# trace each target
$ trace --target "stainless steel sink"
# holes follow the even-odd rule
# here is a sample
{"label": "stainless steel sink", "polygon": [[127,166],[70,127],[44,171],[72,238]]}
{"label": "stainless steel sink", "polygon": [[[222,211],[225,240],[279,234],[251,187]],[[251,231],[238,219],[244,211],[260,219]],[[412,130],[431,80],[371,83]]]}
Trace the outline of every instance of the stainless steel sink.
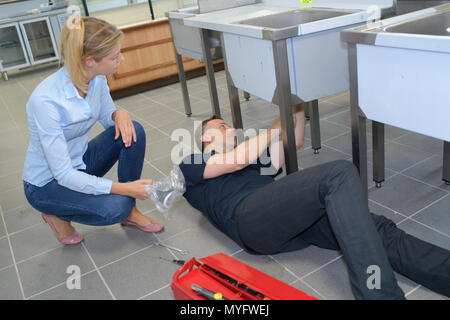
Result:
{"label": "stainless steel sink", "polygon": [[387,32],[402,33],[415,34],[432,35],[445,36],[450,36],[450,12],[445,12],[443,13],[429,16],[424,18],[411,21],[392,26],[386,27],[385,30]]}
{"label": "stainless steel sink", "polygon": [[342,12],[323,10],[297,10],[276,14],[255,18],[248,19],[237,22],[239,24],[261,27],[275,29],[280,29],[295,26],[302,24],[316,21],[325,19],[332,18],[348,14],[348,12]]}

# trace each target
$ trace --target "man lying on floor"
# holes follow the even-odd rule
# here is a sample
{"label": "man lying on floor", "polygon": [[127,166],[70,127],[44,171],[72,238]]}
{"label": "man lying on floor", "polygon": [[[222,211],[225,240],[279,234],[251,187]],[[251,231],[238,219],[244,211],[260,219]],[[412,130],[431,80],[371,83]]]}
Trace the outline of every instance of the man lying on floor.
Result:
{"label": "man lying on floor", "polygon": [[[180,166],[186,181],[186,190],[184,196],[190,204],[207,216],[212,223],[250,253],[259,254],[273,254],[303,249],[311,244],[327,249],[341,250],[346,262],[352,290],[356,299],[405,299],[404,294],[397,284],[393,270],[439,293],[450,297],[450,252],[444,249],[418,239],[397,228],[393,222],[383,216],[373,215],[369,211],[357,170],[350,161],[335,161],[302,170],[279,179],[274,179],[281,171],[284,161],[283,145],[279,138],[281,132],[279,119],[266,131],[237,145],[234,129],[221,119],[213,118],[203,121],[200,134],[203,154],[192,154],[184,159]],[[293,107],[297,151],[303,145],[305,121],[303,105]],[[380,278],[377,286],[367,285],[374,270],[378,270]],[[268,158],[272,161],[261,161]]]}

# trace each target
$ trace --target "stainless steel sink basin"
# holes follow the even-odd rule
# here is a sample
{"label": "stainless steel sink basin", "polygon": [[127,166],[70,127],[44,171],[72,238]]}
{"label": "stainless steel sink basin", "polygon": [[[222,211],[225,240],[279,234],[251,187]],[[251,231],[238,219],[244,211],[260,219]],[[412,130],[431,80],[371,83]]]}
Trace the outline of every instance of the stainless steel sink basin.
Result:
{"label": "stainless steel sink basin", "polygon": [[411,21],[392,26],[385,28],[385,32],[403,33],[414,34],[433,35],[444,36],[450,36],[450,12],[445,12],[440,14],[429,16],[424,18]]}
{"label": "stainless steel sink basin", "polygon": [[275,29],[280,29],[295,26],[302,24],[316,21],[331,18],[348,14],[347,12],[342,12],[323,10],[297,10],[276,14],[255,18],[243,20],[236,23],[241,24]]}

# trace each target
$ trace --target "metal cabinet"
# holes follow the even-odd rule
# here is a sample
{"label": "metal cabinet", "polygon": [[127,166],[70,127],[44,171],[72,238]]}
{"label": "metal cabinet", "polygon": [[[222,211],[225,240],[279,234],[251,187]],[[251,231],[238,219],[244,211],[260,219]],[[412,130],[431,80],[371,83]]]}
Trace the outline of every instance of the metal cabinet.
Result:
{"label": "metal cabinet", "polygon": [[2,72],[5,79],[7,79],[7,71],[10,70],[43,63],[59,59],[56,43],[48,17],[43,17],[37,19],[27,20],[19,22],[0,26],[0,72]]}
{"label": "metal cabinet", "polygon": [[31,65],[27,53],[26,48],[19,25],[18,23],[13,23],[0,26],[0,71],[3,72],[6,78],[6,71],[19,68],[25,67]]}

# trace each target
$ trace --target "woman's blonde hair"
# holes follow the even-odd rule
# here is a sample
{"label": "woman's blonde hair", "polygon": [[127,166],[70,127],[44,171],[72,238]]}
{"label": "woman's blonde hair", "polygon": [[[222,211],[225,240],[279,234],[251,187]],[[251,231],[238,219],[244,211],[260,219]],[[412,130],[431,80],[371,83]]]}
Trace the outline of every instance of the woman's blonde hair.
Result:
{"label": "woman's blonde hair", "polygon": [[60,57],[60,62],[66,66],[69,72],[73,84],[79,89],[87,94],[88,88],[87,77],[83,62],[86,57],[91,57],[98,62],[110,53],[113,49],[123,38],[123,32],[113,25],[103,20],[92,17],[85,17],[75,16],[68,19],[61,33],[59,47]]}

